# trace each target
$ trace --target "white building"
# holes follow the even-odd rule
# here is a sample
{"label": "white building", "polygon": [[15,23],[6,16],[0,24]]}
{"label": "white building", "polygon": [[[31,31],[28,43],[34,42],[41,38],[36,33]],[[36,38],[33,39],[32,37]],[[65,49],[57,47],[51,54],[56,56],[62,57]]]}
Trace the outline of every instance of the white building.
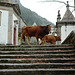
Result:
{"label": "white building", "polygon": [[32,26],[37,26],[36,22],[34,22]]}
{"label": "white building", "polygon": [[58,15],[56,24],[57,30],[57,35],[61,36],[61,40],[63,40],[60,42],[63,42],[66,38],[71,32],[71,31],[75,30],[75,18],[69,8],[69,5],[67,0],[67,2],[66,11],[62,19],[61,18],[60,11],[58,11]]}
{"label": "white building", "polygon": [[20,16],[20,9],[18,4],[17,3],[18,0],[0,0],[0,44],[7,44],[18,45],[18,37],[19,29],[21,28],[25,25],[26,25],[22,18]]}

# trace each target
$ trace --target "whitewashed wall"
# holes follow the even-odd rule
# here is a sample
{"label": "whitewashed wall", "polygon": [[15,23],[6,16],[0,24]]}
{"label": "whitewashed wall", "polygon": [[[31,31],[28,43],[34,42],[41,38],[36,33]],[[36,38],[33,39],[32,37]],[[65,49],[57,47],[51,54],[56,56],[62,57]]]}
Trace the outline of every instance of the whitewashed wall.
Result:
{"label": "whitewashed wall", "polygon": [[[2,12],[1,15],[1,20],[0,33],[0,44],[7,44],[8,42],[8,19],[9,11],[4,10],[0,10]],[[12,31],[13,29],[12,34],[12,43],[13,45],[14,33],[14,20],[18,20],[16,16],[13,14],[13,22]],[[16,38],[18,38],[18,25],[16,25]],[[18,39],[16,41],[18,44]]]}
{"label": "whitewashed wall", "polygon": [[16,45],[18,45],[18,30],[19,24],[22,24],[20,26],[22,27],[26,25],[23,20],[24,19],[20,18],[20,16],[16,14],[16,12],[12,9],[14,8],[9,8],[5,7],[4,9],[4,7],[0,7],[0,11],[2,12],[1,15],[1,19],[0,32],[0,44],[8,44],[8,39],[9,41],[8,36],[8,28],[9,16],[9,12],[12,11],[14,13],[12,14],[13,16],[11,20],[13,21],[13,24],[11,24],[12,26],[12,43],[11,44],[15,43],[13,42],[14,38],[14,27],[15,23],[14,25],[14,20],[18,20],[19,23],[17,24],[16,25]]}
{"label": "whitewashed wall", "polygon": [[71,32],[71,31],[75,30],[75,25],[73,26],[74,25],[70,25],[66,26],[62,26],[61,29],[61,37],[62,41],[60,42],[63,42],[66,38]]}
{"label": "whitewashed wall", "polygon": [[8,11],[2,10],[0,10],[2,12],[1,15],[1,20],[0,33],[0,44],[7,44],[8,40],[7,37],[8,39]]}
{"label": "whitewashed wall", "polygon": [[22,21],[24,20],[20,19],[21,20],[20,27],[23,28],[21,27],[26,26],[26,24]]}

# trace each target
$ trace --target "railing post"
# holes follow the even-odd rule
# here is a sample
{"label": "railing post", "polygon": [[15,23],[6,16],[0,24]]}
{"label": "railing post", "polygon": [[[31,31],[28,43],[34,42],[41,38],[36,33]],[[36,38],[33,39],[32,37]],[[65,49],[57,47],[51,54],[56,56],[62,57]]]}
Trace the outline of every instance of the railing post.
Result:
{"label": "railing post", "polygon": [[[61,38],[61,25],[57,26],[57,36],[60,36]],[[57,41],[57,44],[61,44],[61,41]]]}

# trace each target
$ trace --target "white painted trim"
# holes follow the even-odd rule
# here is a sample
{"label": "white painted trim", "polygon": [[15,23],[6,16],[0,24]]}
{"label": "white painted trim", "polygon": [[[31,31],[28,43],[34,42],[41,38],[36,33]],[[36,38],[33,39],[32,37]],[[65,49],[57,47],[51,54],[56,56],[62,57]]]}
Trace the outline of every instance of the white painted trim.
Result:
{"label": "white painted trim", "polygon": [[0,10],[4,10],[9,11],[14,9],[11,7],[0,6]]}

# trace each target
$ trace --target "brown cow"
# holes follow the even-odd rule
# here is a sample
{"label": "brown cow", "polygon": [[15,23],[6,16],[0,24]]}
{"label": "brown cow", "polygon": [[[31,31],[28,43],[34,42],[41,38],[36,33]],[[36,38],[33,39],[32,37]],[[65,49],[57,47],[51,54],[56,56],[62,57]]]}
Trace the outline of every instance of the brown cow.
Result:
{"label": "brown cow", "polygon": [[59,36],[47,35],[45,35],[42,39],[40,45],[43,44],[45,45],[46,41],[48,43],[55,44],[57,40],[58,41],[61,41],[61,37]]}
{"label": "brown cow", "polygon": [[30,45],[28,38],[33,36],[36,37],[37,41],[37,43],[38,45],[38,41],[39,37],[41,40],[47,33],[48,35],[51,30],[51,26],[49,25],[45,26],[24,26],[22,29],[22,33],[20,45],[22,44],[22,40],[25,35],[27,38],[27,43]]}

